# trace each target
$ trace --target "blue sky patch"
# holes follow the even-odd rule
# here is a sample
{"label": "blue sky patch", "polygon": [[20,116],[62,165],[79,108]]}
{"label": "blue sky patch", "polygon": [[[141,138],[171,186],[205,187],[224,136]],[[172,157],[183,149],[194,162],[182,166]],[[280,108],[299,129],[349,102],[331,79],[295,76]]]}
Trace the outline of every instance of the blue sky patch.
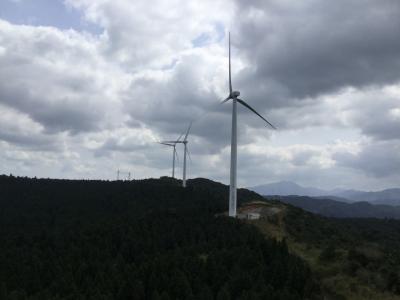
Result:
{"label": "blue sky patch", "polygon": [[221,23],[216,23],[214,27],[215,30],[217,34],[217,36],[216,40],[213,40],[211,35],[210,34],[205,32],[201,34],[194,39],[192,41],[192,45],[197,48],[198,47],[203,47],[208,45],[212,42],[219,42],[223,39],[225,34],[224,27]]}
{"label": "blue sky patch", "polygon": [[14,24],[20,24],[36,26],[52,26],[63,30],[68,29],[74,29],[78,31],[87,31],[96,34],[100,34],[103,30],[98,26],[84,20],[81,12],[66,6],[62,0],[0,0],[0,18]]}

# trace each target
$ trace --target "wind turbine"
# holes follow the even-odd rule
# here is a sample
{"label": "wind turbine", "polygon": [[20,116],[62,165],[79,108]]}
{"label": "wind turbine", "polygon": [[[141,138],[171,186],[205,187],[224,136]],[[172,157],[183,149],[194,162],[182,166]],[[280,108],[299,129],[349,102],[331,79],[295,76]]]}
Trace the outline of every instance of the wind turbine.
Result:
{"label": "wind turbine", "polygon": [[[176,141],[174,142],[159,142],[160,144],[168,146],[173,147],[173,151],[172,166],[172,178],[175,178],[175,159],[179,160],[178,159],[178,154],[176,150],[176,146],[177,142]],[[179,138],[178,141],[180,138],[179,136]]]}
{"label": "wind turbine", "polygon": [[233,91],[232,87],[231,74],[231,53],[230,32],[229,35],[229,95],[222,103],[232,100],[232,121],[231,144],[231,152],[230,175],[230,181],[229,204],[229,216],[236,217],[237,199],[237,102],[244,106],[257,115],[263,120],[271,127],[276,130],[274,126],[243,100],[238,98],[240,95],[240,91]]}
{"label": "wind turbine", "polygon": [[187,159],[186,158],[188,153],[190,159],[190,156],[187,145],[188,141],[187,139],[192,125],[192,122],[191,122],[187,130],[183,140],[180,140],[183,134],[175,141],[164,141],[161,143],[166,144],[171,144],[175,145],[178,143],[180,143],[184,145],[184,150],[183,169],[183,175],[182,186],[185,187],[186,187],[186,170],[187,162],[186,164]]}

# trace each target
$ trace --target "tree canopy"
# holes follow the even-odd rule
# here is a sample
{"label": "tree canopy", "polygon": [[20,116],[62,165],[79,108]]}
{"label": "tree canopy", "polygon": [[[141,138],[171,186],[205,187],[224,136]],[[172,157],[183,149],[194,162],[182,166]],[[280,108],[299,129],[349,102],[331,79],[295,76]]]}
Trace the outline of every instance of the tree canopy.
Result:
{"label": "tree canopy", "polygon": [[[167,178],[136,181],[98,181],[35,179],[0,176],[0,299],[309,299],[318,294],[318,286],[305,262],[296,256],[289,253],[285,241],[280,242],[265,238],[255,227],[235,219],[220,215],[227,207],[228,187],[205,179],[190,180],[186,189],[181,188],[178,181]],[[238,190],[239,202],[254,200],[260,200],[261,196],[246,190]]]}

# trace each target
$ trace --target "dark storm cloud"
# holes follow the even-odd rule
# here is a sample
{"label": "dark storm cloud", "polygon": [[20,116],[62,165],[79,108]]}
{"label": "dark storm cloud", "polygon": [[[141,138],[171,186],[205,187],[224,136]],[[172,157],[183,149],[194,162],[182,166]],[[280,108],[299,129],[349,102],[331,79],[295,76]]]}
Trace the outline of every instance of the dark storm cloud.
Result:
{"label": "dark storm cloud", "polygon": [[289,100],[305,98],[332,92],[348,86],[359,87],[374,85],[384,85],[398,81],[400,77],[400,40],[398,36],[400,25],[400,2],[396,0],[373,1],[350,0],[330,1],[311,0],[295,2],[289,1],[238,1],[237,20],[238,29],[234,31],[233,43],[252,65],[240,77],[240,82],[249,96],[265,106],[285,106]]}

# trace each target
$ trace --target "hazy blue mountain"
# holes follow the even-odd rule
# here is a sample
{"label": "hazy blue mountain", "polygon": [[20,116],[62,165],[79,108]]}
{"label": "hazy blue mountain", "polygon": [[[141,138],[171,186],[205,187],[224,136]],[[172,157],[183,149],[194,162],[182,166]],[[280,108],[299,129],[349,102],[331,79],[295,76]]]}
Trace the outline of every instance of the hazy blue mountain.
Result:
{"label": "hazy blue mountain", "polygon": [[400,206],[400,188],[394,188],[392,189],[388,189],[380,191],[373,192],[369,192],[350,190],[343,191],[334,195],[341,197],[354,201],[365,201],[369,202],[373,204],[380,204],[395,205]]}
{"label": "hazy blue mountain", "polygon": [[315,196],[311,198],[326,200],[327,199],[336,201],[346,203],[352,203],[355,201],[351,200],[347,199],[347,198],[335,196],[329,195],[330,196],[323,195],[325,196]]}
{"label": "hazy blue mountain", "polygon": [[368,202],[372,204],[382,204],[396,206],[400,206],[400,188],[387,189],[380,191],[370,192],[354,190],[349,189],[349,190],[340,189],[326,190],[310,187],[304,187],[289,181],[283,181],[251,187],[247,188],[263,195],[275,195],[284,196],[291,195],[315,197],[322,197],[325,199],[329,199],[342,202]]}
{"label": "hazy blue mountain", "polygon": [[[342,218],[385,218],[400,219],[400,207],[395,207],[388,205],[376,205],[366,202],[361,202],[347,203],[325,198],[316,198],[304,196],[276,196],[272,198],[301,208],[310,212],[329,217]],[[271,200],[271,197],[267,198]]]}
{"label": "hazy blue mountain", "polygon": [[250,187],[248,189],[252,190],[262,195],[290,195],[313,196],[322,196],[327,194],[327,192],[323,190],[315,188],[309,187],[303,187],[293,182],[287,181],[278,182]]}

